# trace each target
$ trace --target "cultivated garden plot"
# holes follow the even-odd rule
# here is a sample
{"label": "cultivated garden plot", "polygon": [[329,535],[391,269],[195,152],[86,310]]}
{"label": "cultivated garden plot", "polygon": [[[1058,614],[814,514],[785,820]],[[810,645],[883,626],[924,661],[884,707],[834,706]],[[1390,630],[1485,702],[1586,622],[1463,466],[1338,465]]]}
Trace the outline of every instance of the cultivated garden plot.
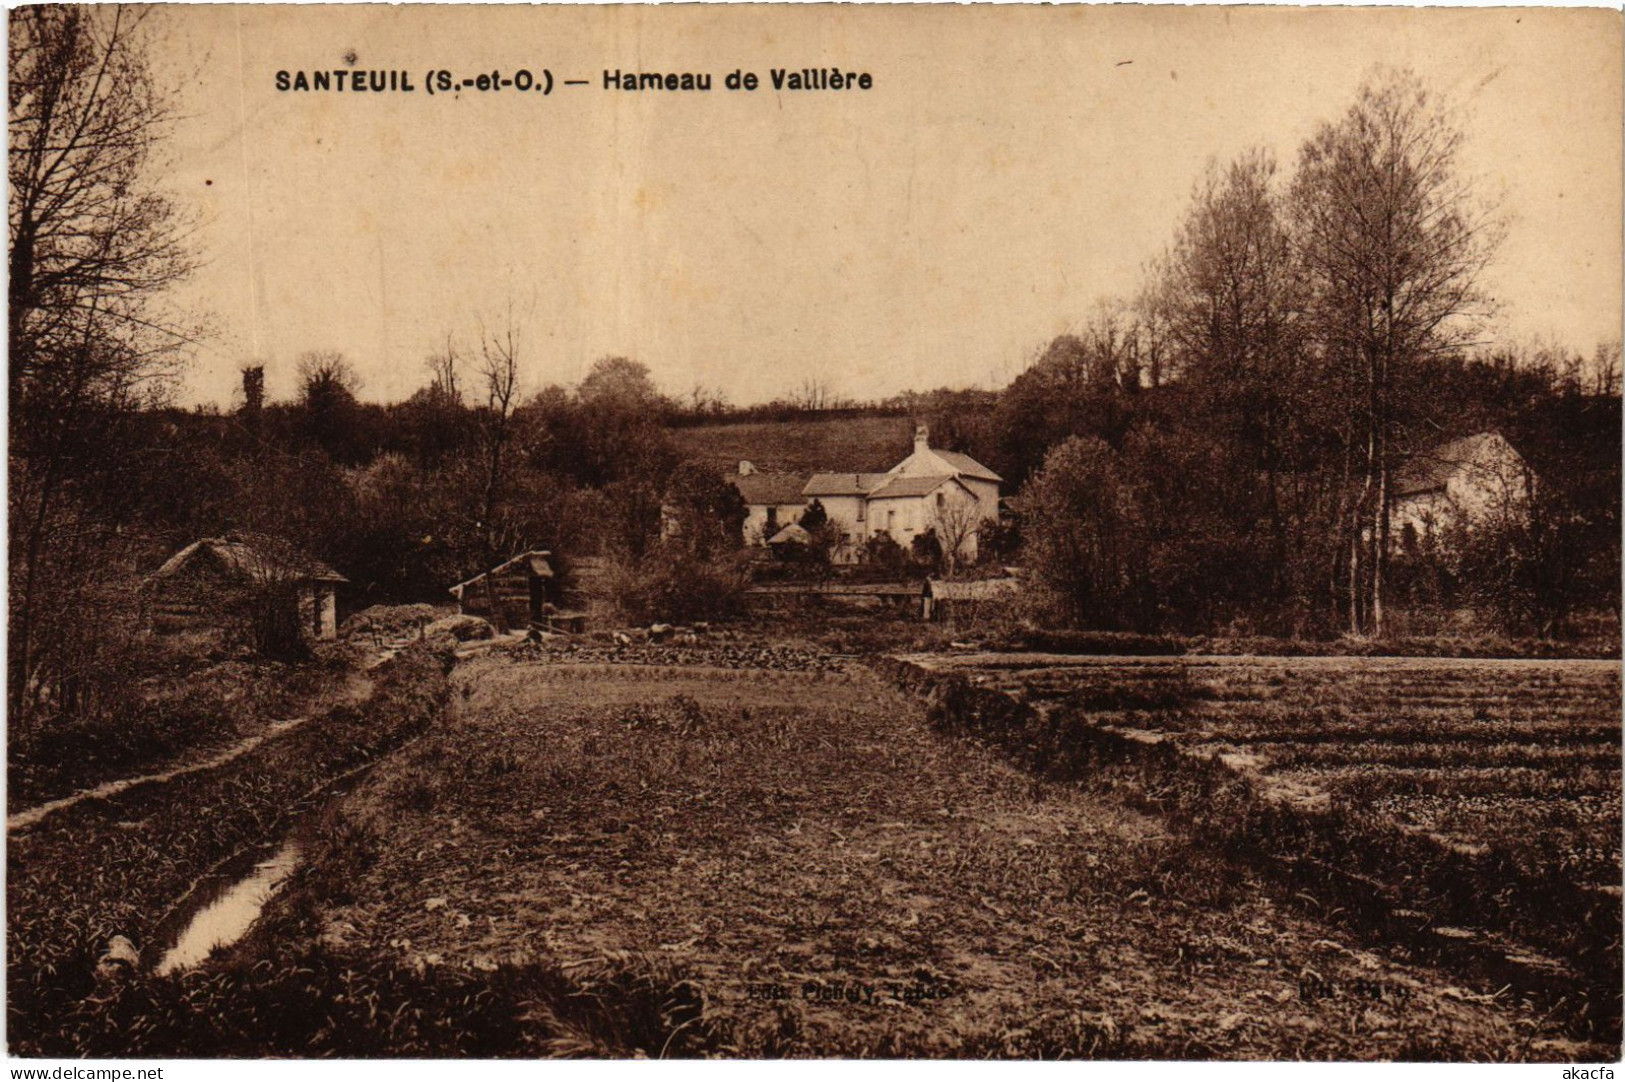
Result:
{"label": "cultivated garden plot", "polygon": [[[834,664],[790,670],[569,662],[520,652],[482,657],[458,668],[456,708],[437,730],[381,767],[341,806],[302,872],[265,918],[270,931],[217,966],[210,988],[243,988],[284,964],[353,981],[354,1021],[297,1037],[318,1054],[366,1053],[372,1036],[395,1054],[810,1055],[1227,1058],[1549,1058],[1581,1051],[1561,1025],[1513,1000],[1465,990],[1451,974],[1379,956],[1325,921],[1277,905],[1257,875],[1104,792],[1041,780],[972,743],[930,731],[921,708],[863,667]],[[432,1033],[418,1008],[450,988],[459,991]],[[213,1032],[218,1052],[253,1050],[253,1035]],[[240,992],[221,992],[209,1016],[219,1015]],[[632,1000],[654,1004],[634,1025]]]}
{"label": "cultivated garden plot", "polygon": [[1168,737],[1190,751],[1227,755],[1230,763],[1261,776],[1269,788],[1314,803],[1318,798],[1430,832],[1462,848],[1496,847],[1519,853],[1531,866],[1603,887],[1620,879],[1620,668],[1614,662],[1369,658],[1221,658],[1152,660],[979,657],[932,663],[1039,702],[1049,701],[1083,714],[1098,726]]}
{"label": "cultivated garden plot", "polygon": [[[1366,903],[1459,940],[1487,935],[1514,958],[1546,966],[1529,945],[1589,974],[1590,991],[1617,987],[1620,865],[1620,674],[1617,662],[1370,658],[1104,658],[988,654],[911,658],[909,680],[937,683],[959,677],[972,694],[938,708],[1045,773],[1115,777],[1145,803],[1174,813],[1212,840],[1280,862],[1296,862],[1367,890]],[[1606,1029],[1618,1025],[1618,999],[1585,1010]]]}

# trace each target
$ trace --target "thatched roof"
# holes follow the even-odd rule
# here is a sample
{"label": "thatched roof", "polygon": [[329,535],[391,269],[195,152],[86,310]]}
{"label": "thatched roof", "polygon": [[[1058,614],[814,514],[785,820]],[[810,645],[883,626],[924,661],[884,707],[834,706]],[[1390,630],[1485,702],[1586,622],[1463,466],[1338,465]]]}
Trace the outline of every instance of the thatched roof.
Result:
{"label": "thatched roof", "polygon": [[208,561],[228,576],[246,582],[263,583],[279,578],[307,582],[348,583],[347,579],[329,566],[299,551],[285,541],[270,536],[233,533],[224,537],[200,539],[177,552],[149,577],[148,584],[174,577],[199,561]]}
{"label": "thatched roof", "polygon": [[494,568],[474,576],[449,588],[448,592],[461,600],[468,588],[490,577],[499,576],[513,569],[522,562],[528,562],[528,573],[536,577],[550,579],[554,577],[554,571],[550,562],[551,551],[543,550],[532,550],[515,556]]}

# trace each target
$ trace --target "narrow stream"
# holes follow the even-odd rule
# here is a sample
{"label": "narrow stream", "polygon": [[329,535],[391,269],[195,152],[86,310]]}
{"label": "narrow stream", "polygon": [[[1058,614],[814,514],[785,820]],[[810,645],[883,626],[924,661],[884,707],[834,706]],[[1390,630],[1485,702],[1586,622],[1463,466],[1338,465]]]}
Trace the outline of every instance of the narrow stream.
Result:
{"label": "narrow stream", "polygon": [[175,943],[162,958],[155,970],[156,975],[163,976],[201,964],[215,949],[233,944],[246,933],[277,889],[298,865],[301,853],[296,842],[285,842],[270,858],[257,862],[246,877],[221,876],[215,897],[195,912]]}
{"label": "narrow stream", "polygon": [[231,860],[199,884],[180,911],[164,921],[156,933],[153,941],[170,945],[152,971],[157,976],[171,975],[203,964],[215,950],[237,943],[250,929],[279,888],[299,866],[303,855],[301,839],[309,839],[311,829],[321,822],[324,810],[346,798],[380,763],[405,751],[423,737],[421,732],[404,740],[400,745],[354,767],[296,801],[290,809],[289,821],[278,842]]}

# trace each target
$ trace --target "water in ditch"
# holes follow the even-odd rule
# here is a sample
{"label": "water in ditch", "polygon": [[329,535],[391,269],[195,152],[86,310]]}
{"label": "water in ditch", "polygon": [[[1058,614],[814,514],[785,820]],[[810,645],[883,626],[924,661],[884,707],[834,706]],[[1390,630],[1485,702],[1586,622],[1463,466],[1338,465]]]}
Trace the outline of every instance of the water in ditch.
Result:
{"label": "water in ditch", "polygon": [[200,965],[215,950],[235,943],[247,932],[271,897],[298,865],[300,852],[296,842],[285,843],[268,858],[257,861],[243,874],[235,876],[222,874],[216,882],[204,887],[212,897],[195,911],[173,945],[161,959],[155,970],[160,977]]}

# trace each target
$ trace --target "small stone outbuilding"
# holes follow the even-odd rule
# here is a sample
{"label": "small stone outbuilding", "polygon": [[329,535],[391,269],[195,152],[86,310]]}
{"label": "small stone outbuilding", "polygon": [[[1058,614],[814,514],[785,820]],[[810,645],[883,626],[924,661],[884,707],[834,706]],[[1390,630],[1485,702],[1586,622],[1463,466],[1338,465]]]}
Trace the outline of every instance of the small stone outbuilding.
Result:
{"label": "small stone outbuilding", "polygon": [[332,568],[302,552],[284,540],[267,535],[234,533],[216,538],[203,538],[179,550],[142,584],[149,626],[156,633],[221,630],[242,614],[244,606],[256,604],[289,604],[296,607],[298,624],[304,637],[316,640],[336,639],[338,618],[338,589],[349,581]]}

